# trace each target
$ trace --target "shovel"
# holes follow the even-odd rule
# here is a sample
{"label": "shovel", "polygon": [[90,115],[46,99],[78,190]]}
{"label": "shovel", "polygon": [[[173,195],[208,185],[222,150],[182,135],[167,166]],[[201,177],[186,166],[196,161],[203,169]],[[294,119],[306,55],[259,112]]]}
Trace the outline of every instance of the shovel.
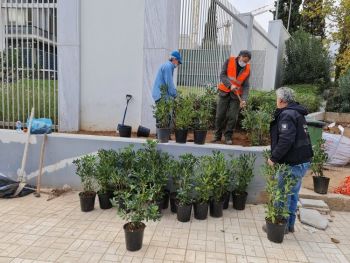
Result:
{"label": "shovel", "polygon": [[118,130],[121,137],[131,137],[131,126],[124,125],[126,115],[128,107],[128,105],[131,99],[132,99],[132,95],[128,94],[126,96],[126,102],[127,100],[126,107],[124,113],[122,124],[118,124],[117,130]]}

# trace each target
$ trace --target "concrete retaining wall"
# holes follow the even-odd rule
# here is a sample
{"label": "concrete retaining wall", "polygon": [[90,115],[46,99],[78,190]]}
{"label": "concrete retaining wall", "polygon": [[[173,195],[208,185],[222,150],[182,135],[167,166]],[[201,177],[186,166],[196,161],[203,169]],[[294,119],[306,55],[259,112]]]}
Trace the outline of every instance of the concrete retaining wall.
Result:
{"label": "concrete retaining wall", "polygon": [[[61,187],[65,184],[69,185],[74,189],[80,189],[80,178],[75,175],[75,168],[72,161],[78,157],[86,154],[96,152],[101,148],[118,150],[125,147],[130,144],[134,144],[136,149],[141,147],[146,141],[145,139],[110,137],[83,135],[63,134],[58,133],[48,135],[43,177],[42,182],[45,187]],[[158,144],[159,149],[163,150],[176,157],[186,152],[190,152],[198,156],[211,154],[213,150],[217,150],[222,151],[228,158],[231,154],[237,156],[243,153],[256,153],[257,159],[254,172],[255,176],[248,189],[248,202],[253,203],[260,203],[265,200],[264,189],[265,183],[260,171],[263,160],[262,152],[267,147],[250,147],[232,146],[212,144],[200,145],[196,145],[192,143],[182,144],[178,144],[171,142],[167,144]],[[26,135],[10,130],[0,130],[0,173],[17,180],[17,172],[20,167],[26,139]],[[25,169],[30,183],[35,184],[35,177],[38,173],[40,149],[43,137],[42,135],[32,135],[29,147],[27,164]]]}

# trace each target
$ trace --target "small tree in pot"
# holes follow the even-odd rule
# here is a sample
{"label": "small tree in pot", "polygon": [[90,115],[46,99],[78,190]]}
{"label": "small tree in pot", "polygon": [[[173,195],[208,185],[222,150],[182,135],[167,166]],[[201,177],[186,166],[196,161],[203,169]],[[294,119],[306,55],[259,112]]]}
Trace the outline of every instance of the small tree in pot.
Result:
{"label": "small tree in pot", "polygon": [[194,180],[193,171],[197,161],[197,159],[194,155],[190,154],[184,154],[179,157],[179,161],[176,162],[174,166],[175,171],[173,173],[174,178],[173,179],[175,185],[177,196],[177,219],[181,222],[186,222],[190,221],[192,207],[193,197],[193,190],[194,186],[193,181]]}
{"label": "small tree in pot", "polygon": [[211,120],[212,120],[213,114],[212,115],[214,105],[213,104],[211,96],[203,95],[194,104],[194,110],[196,114],[195,119],[194,141],[195,144],[204,144],[205,142],[208,129],[209,129]]}
{"label": "small tree in pot", "polygon": [[157,150],[157,141],[148,140],[143,149],[138,150],[138,159],[137,157],[138,166],[147,171],[149,175],[149,186],[153,188],[155,195],[153,201],[158,205],[160,212],[163,207],[167,205],[169,199],[169,195],[165,188],[167,184],[168,180],[169,172],[169,164],[171,161],[169,154]]}
{"label": "small tree in pot", "polygon": [[128,178],[132,173],[135,165],[136,159],[136,153],[132,145],[128,146],[123,149],[118,151],[116,155],[116,168],[115,172],[112,176],[111,181],[114,191],[114,195],[115,197],[113,202],[116,207],[117,203],[121,208],[125,208],[123,201],[122,196],[125,191],[129,191],[128,186]]}
{"label": "small tree in pot", "polygon": [[311,166],[312,173],[314,174],[313,178],[314,190],[316,193],[323,194],[327,194],[330,178],[325,176],[324,175],[323,170],[324,172],[324,166],[328,159],[328,155],[325,150],[324,146],[325,142],[325,140],[321,139],[317,141],[316,145],[313,146],[313,151],[314,155],[312,159]]}
{"label": "small tree in pot", "polygon": [[170,127],[172,116],[174,101],[173,99],[167,96],[167,90],[166,86],[162,86],[161,89],[161,98],[153,107],[153,115],[157,122],[157,137],[160,143],[167,143],[169,140],[170,135],[171,131]]}
{"label": "small tree in pot", "polygon": [[211,160],[212,160],[210,156],[204,156],[200,158],[199,163],[195,172],[195,193],[194,212],[194,216],[196,219],[203,220],[207,218],[208,212],[208,206],[213,190],[213,186],[211,182],[211,170],[206,168],[211,167]]}
{"label": "small tree in pot", "polygon": [[175,132],[176,142],[179,143],[186,143],[187,139],[188,130],[191,126],[194,115],[193,106],[193,102],[194,102],[191,96],[187,96],[185,97],[180,94],[175,100],[174,114]]}
{"label": "small tree in pot", "polygon": [[208,171],[211,176],[211,181],[213,192],[212,198],[210,204],[210,215],[213,217],[222,217],[223,213],[223,206],[224,198],[230,183],[229,177],[229,173],[227,167],[227,163],[225,157],[223,153],[218,151],[214,151],[211,157],[211,165],[207,167]]}
{"label": "small tree in pot", "polygon": [[[295,181],[291,175],[290,169],[287,165],[281,164],[276,164],[272,166],[265,164],[263,174],[266,180],[266,191],[268,195],[268,201],[266,207],[266,230],[268,239],[273,242],[278,243],[282,243],[283,241],[288,217],[289,217],[288,201],[288,197],[291,193],[291,190],[295,184]],[[265,152],[265,158],[267,158],[271,155],[267,152]]]}
{"label": "small tree in pot", "polygon": [[98,160],[96,168],[96,180],[98,184],[99,188],[98,195],[100,207],[102,209],[109,209],[113,206],[110,200],[113,196],[113,190],[111,187],[112,178],[115,178],[116,172],[117,156],[117,152],[113,150],[106,150],[102,149],[98,151]]}
{"label": "small tree in pot", "polygon": [[256,154],[241,154],[237,159],[231,159],[230,163],[230,171],[232,175],[234,191],[232,192],[233,198],[233,207],[237,210],[244,210],[248,194],[246,190],[254,175],[253,173],[255,160],[256,160]]}
{"label": "small tree in pot", "polygon": [[142,248],[144,228],[147,226],[142,222],[151,220],[156,222],[160,217],[160,213],[156,204],[150,201],[154,200],[155,193],[155,189],[149,186],[149,173],[140,167],[131,173],[128,179],[128,191],[122,192],[120,196],[124,203],[124,207],[119,206],[118,211],[119,215],[128,222],[124,226],[126,245],[127,250],[132,251],[136,251]]}
{"label": "small tree in pot", "polygon": [[90,154],[92,155],[86,155],[73,161],[76,167],[76,174],[81,178],[82,188],[83,186],[83,191],[79,193],[81,208],[82,212],[87,212],[93,210],[95,201],[96,193],[95,191],[96,187],[96,183],[95,179],[97,156]]}

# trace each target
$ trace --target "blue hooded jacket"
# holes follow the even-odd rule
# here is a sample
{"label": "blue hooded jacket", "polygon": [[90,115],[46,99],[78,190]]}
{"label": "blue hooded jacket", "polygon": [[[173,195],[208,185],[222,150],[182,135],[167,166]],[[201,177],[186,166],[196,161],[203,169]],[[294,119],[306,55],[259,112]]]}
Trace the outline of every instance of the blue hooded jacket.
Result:
{"label": "blue hooded jacket", "polygon": [[176,86],[174,85],[173,76],[175,66],[171,61],[167,61],[167,62],[161,65],[159,69],[153,86],[152,95],[154,101],[158,101],[161,97],[161,87],[166,85],[167,89],[167,97],[171,97],[175,98],[177,95]]}

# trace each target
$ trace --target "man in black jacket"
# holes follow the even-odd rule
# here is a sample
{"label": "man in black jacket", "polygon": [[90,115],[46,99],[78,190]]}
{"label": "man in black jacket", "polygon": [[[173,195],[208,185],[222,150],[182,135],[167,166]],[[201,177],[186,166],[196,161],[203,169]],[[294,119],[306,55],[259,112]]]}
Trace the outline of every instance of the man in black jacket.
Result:
{"label": "man in black jacket", "polygon": [[[270,125],[271,149],[271,156],[267,163],[272,166],[276,163],[281,164],[286,164],[290,167],[291,175],[295,178],[296,182],[292,189],[292,195],[288,196],[289,217],[286,232],[294,232],[294,226],[296,217],[295,215],[297,207],[298,197],[302,182],[302,179],[310,166],[310,162],[313,155],[312,147],[307,129],[307,125],[305,117],[308,113],[304,107],[295,102],[295,98],[293,90],[289,88],[283,87],[276,91],[277,99],[277,107],[274,118]],[[283,182],[283,178],[281,178],[280,182]]]}

